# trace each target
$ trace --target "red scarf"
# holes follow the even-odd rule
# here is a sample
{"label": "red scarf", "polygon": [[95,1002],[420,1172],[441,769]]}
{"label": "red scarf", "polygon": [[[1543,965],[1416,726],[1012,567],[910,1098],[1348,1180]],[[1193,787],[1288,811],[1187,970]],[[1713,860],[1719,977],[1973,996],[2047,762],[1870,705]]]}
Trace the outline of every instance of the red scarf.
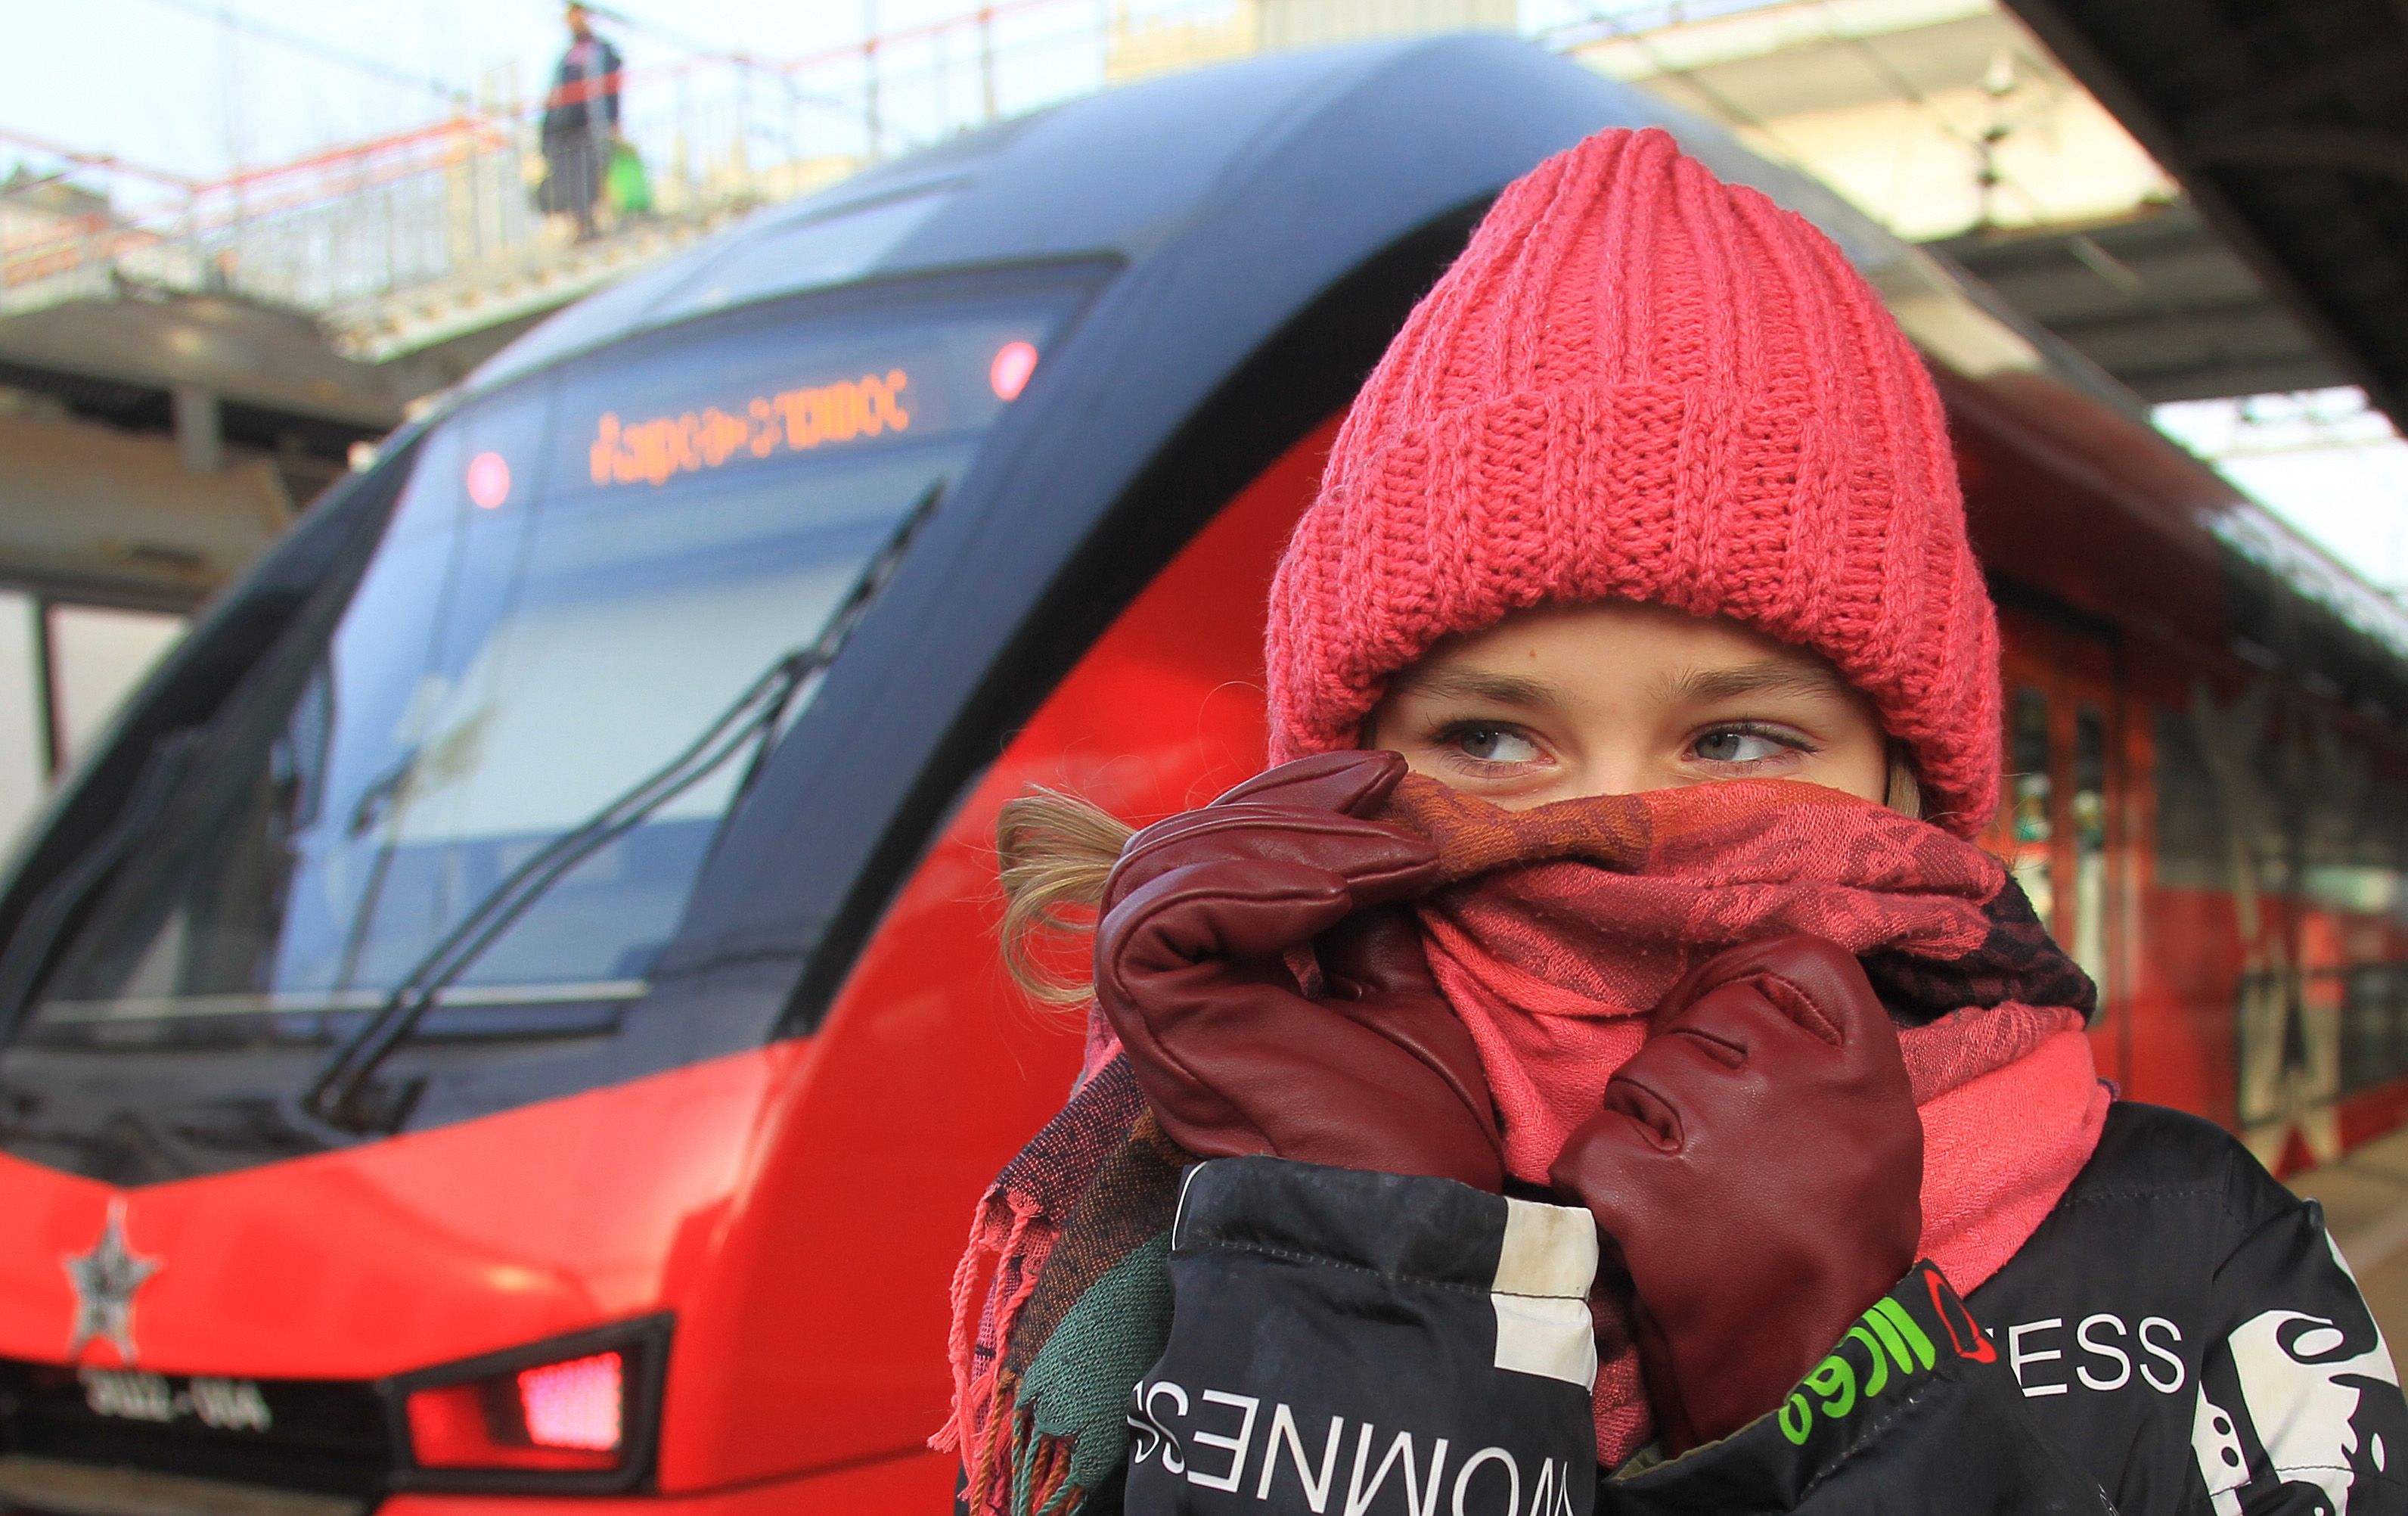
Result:
{"label": "red scarf", "polygon": [[[2083,1029],[2096,991],[2050,938],[2000,862],[1939,829],[1826,787],[1792,783],[1727,783],[1573,801],[1512,813],[1415,775],[1401,784],[1383,816],[1433,837],[1449,884],[1418,906],[1433,974],[1477,1041],[1505,1133],[1509,1173],[1540,1186],[1570,1130],[1598,1109],[1606,1080],[1643,1042],[1646,1015],[1691,965],[1738,943],[1795,931],[1820,935],[1857,954],[1896,1019],[1926,1137],[1922,1252],[1969,1294],[2022,1247],[2094,1150],[2111,1096],[2097,1076]],[[1600,1310],[1597,1418],[1600,1461],[1616,1465],[1653,1436],[1635,1350],[1612,1310]]]}

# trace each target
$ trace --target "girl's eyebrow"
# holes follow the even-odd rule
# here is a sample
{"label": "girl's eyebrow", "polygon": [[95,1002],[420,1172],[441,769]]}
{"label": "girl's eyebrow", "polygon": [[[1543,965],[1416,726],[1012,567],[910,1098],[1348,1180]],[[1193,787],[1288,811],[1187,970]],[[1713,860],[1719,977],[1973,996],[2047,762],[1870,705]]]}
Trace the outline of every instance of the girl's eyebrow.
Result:
{"label": "girl's eyebrow", "polygon": [[1555,701],[1555,686],[1544,681],[1508,674],[1470,670],[1455,670],[1418,674],[1409,671],[1398,677],[1393,687],[1432,699],[1484,700],[1527,708],[1546,706]]}
{"label": "girl's eyebrow", "polygon": [[1716,669],[1692,670],[1664,685],[1664,698],[1707,702],[1746,696],[1782,695],[1813,698],[1846,698],[1846,686],[1835,673],[1818,666],[1777,658],[1769,658],[1754,663]]}

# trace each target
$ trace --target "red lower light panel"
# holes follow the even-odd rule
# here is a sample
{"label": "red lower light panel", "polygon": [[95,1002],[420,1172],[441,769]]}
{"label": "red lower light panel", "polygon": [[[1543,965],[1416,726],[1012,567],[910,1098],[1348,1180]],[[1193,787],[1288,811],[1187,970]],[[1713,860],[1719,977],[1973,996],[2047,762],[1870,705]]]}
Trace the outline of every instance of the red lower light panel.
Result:
{"label": "red lower light panel", "polygon": [[624,1437],[624,1356],[611,1351],[410,1393],[405,1406],[414,1460],[420,1467],[435,1469],[608,1470],[619,1465]]}

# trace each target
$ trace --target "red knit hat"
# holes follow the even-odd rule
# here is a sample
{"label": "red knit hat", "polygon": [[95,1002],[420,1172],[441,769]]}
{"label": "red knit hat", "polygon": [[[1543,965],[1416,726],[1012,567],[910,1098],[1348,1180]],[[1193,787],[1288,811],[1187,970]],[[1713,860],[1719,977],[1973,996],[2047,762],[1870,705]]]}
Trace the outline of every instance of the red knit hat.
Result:
{"label": "red knit hat", "polygon": [[1267,643],[1273,760],[1351,746],[1391,676],[1448,634],[1480,629],[1538,603],[1625,599],[1726,617],[1821,653],[1874,702],[1887,731],[1911,747],[1930,817],[1960,834],[1975,834],[1994,808],[2001,754],[1996,615],[1970,546],[1942,410],[1928,372],[1878,298],[1823,234],[1754,190],[1722,184],[1660,131],[1613,130],[1552,158],[1505,190],[1455,265],[1416,308],[1355,400],[1273,583]]}

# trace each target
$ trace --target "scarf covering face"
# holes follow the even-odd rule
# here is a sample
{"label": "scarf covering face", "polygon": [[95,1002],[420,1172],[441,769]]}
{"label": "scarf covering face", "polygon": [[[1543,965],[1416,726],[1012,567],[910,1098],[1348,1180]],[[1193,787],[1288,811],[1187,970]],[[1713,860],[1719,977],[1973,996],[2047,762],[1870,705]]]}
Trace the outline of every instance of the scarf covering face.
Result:
{"label": "scarf covering face", "polygon": [[[1747,781],[1573,801],[1514,813],[1410,775],[1381,816],[1435,840],[1444,884],[1416,906],[1432,973],[1477,1042],[1505,1135],[1508,1172],[1540,1187],[1565,1136],[1598,1108],[1606,1080],[1644,1041],[1646,1015],[1689,967],[1736,944],[1793,932],[1816,933],[1857,954],[1895,1020],[1926,1136],[1922,1252],[1969,1293],[2019,1249],[2092,1153],[2109,1102],[2082,1033],[2096,990],[2047,934],[2000,862],[1936,828],[1819,786]],[[1154,1125],[1117,1042],[1095,1016],[1082,1080],[1068,1105],[1005,1170],[981,1201],[953,1287],[954,1418],[934,1441],[962,1450],[975,1516],[1069,1516],[1125,1456],[1127,1391],[1160,1354],[1169,1331],[1168,1236],[1186,1156]],[[1599,1462],[1618,1465],[1654,1435],[1634,1347],[1620,1306],[1600,1301],[1596,1399]]]}
{"label": "scarf covering face", "polygon": [[[1447,884],[1418,904],[1432,974],[1477,1043],[1505,1137],[1508,1174],[1539,1186],[1570,1132],[1598,1110],[1605,1082],[1644,1042],[1647,1014],[1690,968],[1736,943],[1797,932],[1822,936],[1856,954],[1895,1021],[1926,1138],[1920,1249],[1966,1294],[1988,1278],[2029,1237],[2093,1152],[2109,1104],[2082,1029],[2095,1003],[2095,987],[2055,944],[1998,860],[1936,828],[1827,787],[1792,783],[1734,782],[1562,802],[1512,814],[1418,775],[1407,777],[1385,816],[1432,837]],[[1624,1312],[1606,1301],[1598,1307],[1600,1365],[1596,1402],[1600,1460],[1611,1466],[1635,1452],[1654,1433]]]}

